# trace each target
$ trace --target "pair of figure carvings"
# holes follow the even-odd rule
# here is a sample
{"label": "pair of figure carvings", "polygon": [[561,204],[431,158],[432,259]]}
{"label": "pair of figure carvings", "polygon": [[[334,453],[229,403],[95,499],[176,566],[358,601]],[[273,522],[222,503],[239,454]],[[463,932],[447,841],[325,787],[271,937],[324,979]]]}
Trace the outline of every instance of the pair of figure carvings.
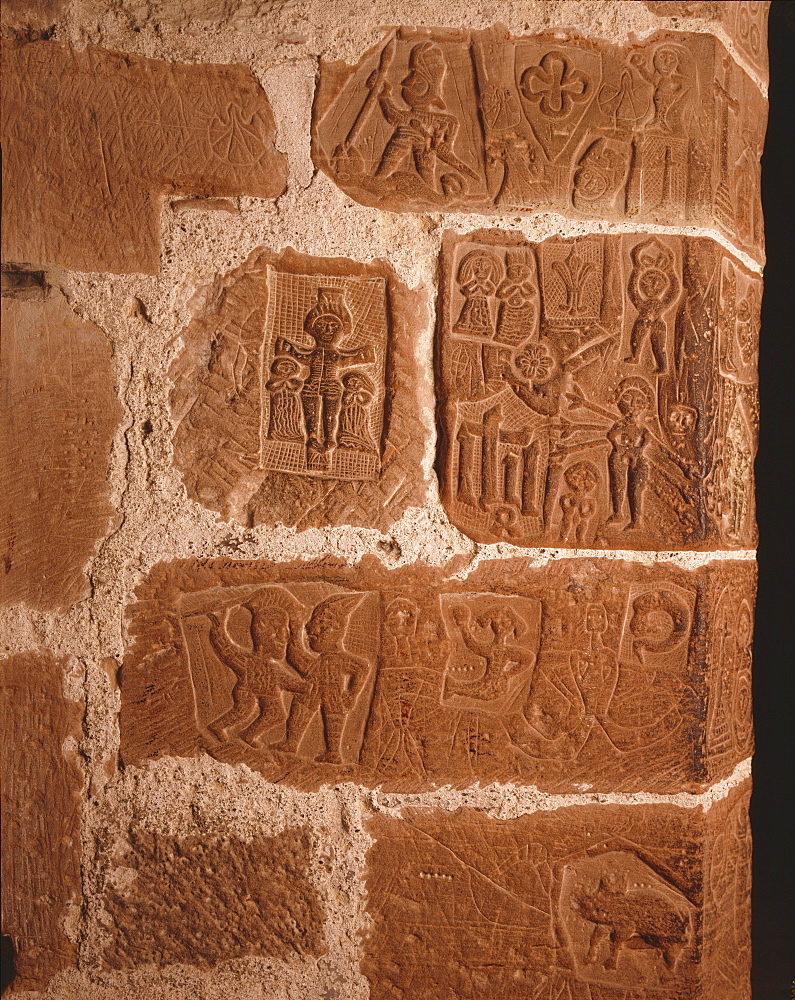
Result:
{"label": "pair of figure carvings", "polygon": [[699,547],[706,543],[749,544],[753,537],[750,479],[754,450],[753,422],[757,406],[753,364],[758,296],[757,283],[709,241],[655,236],[615,237],[590,236],[571,241],[551,240],[534,246],[508,234],[494,231],[463,239],[448,238],[444,254],[444,294],[439,326],[443,446],[443,497],[453,522],[482,542],[506,538],[517,543],[591,547]]}

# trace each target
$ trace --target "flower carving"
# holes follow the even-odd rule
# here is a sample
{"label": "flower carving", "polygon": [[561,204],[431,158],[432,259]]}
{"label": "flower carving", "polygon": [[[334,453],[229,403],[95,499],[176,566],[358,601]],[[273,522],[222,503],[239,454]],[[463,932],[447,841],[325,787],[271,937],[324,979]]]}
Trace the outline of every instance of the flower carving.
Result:
{"label": "flower carving", "polygon": [[521,76],[520,91],[527,100],[538,103],[542,114],[551,119],[556,120],[564,119],[571,113],[574,103],[581,103],[589,98],[592,90],[590,77],[572,66],[560,51],[550,51],[543,56],[538,66],[528,67]]}
{"label": "flower carving", "polygon": [[547,380],[551,375],[555,366],[555,362],[545,345],[531,344],[525,348],[523,352],[516,357],[515,362],[516,368],[529,380],[534,383],[541,383]]}

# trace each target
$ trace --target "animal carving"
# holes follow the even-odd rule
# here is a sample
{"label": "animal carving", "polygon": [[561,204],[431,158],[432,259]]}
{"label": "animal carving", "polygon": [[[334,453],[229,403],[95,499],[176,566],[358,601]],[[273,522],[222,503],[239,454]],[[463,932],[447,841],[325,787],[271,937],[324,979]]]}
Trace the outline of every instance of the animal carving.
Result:
{"label": "animal carving", "polygon": [[634,885],[630,887],[615,873],[600,879],[598,888],[590,892],[583,889],[573,896],[571,905],[580,916],[594,925],[585,962],[590,965],[599,963],[604,950],[603,945],[608,941],[607,956],[600,962],[605,970],[615,970],[623,949],[652,949],[660,955],[668,971],[674,971],[681,954],[689,944],[691,933],[691,918],[685,906],[677,904],[671,895],[649,885]]}

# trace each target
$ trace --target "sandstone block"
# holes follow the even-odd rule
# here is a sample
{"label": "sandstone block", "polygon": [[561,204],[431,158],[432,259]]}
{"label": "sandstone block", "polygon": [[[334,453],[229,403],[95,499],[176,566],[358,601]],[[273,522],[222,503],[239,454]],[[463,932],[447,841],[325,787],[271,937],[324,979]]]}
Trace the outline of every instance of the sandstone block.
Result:
{"label": "sandstone block", "polygon": [[42,267],[55,262],[76,270],[157,273],[160,247],[159,214],[161,197],[167,193],[214,196],[249,195],[273,199],[286,189],[286,159],[273,148],[274,120],[266,97],[246,66],[172,63],[90,46],[80,52],[62,43],[40,41],[27,44],[4,43],[3,181],[4,193],[3,256],[9,260]]}
{"label": "sandstone block", "polygon": [[115,393],[109,341],[101,329],[74,314],[61,292],[48,289],[43,273],[6,271],[2,313],[2,391],[3,473],[0,477],[1,540],[3,564],[0,604],[23,602],[40,610],[65,609],[86,595],[89,586],[83,569],[98,541],[108,531],[114,511],[109,501],[108,473],[111,441],[124,411]]}
{"label": "sandstone block", "polygon": [[642,234],[555,239],[532,245],[518,234],[492,230],[461,237],[448,234],[444,243],[438,332],[442,497],[452,522],[481,543],[506,540],[518,545],[662,550],[748,548],[755,544],[753,473],[758,421],[757,362],[761,281],[712,240]]}
{"label": "sandstone block", "polygon": [[286,960],[297,956],[320,956],[326,952],[323,936],[324,914],[318,894],[309,878],[310,840],[306,829],[290,829],[274,837],[258,837],[247,843],[234,836],[193,836],[179,840],[135,827],[130,833],[129,847],[114,869],[103,902],[111,939],[103,955],[108,968],[131,969],[146,965],[164,966],[183,963],[209,969],[221,962],[248,956],[266,956]]}
{"label": "sandstone block", "polygon": [[373,559],[353,569],[327,558],[316,563],[277,564],[228,560],[178,560],[157,565],[138,591],[138,603],[129,609],[129,632],[136,638],[122,665],[121,750],[127,764],[164,755],[192,756],[203,751],[224,762],[246,764],[274,782],[307,790],[345,780],[407,792],[501,782],[538,786],[547,791],[698,791],[727,774],[751,753],[750,652],[754,573],[752,564],[721,562],[688,571],[609,560],[561,560],[539,569],[520,559],[483,563],[465,580],[450,579],[424,565],[389,572]]}
{"label": "sandstone block", "polygon": [[[63,697],[64,660],[45,652],[26,652],[0,660],[0,686],[2,690],[2,884],[2,933],[13,940],[15,974],[12,990],[44,990],[53,975],[77,964],[76,921],[81,901],[81,823],[83,779],[75,746],[64,746],[67,740],[79,741],[82,736],[83,706]],[[65,925],[71,925],[72,935],[65,934]]]}
{"label": "sandstone block", "polygon": [[626,48],[590,40],[540,35],[513,37],[497,26],[487,31],[399,28],[363,57],[356,67],[334,62],[323,66],[314,109],[313,155],[316,164],[354,200],[392,211],[560,212],[578,217],[720,227],[755,255],[763,253],[758,164],[764,133],[766,103],[760,91],[714,37],[705,34],[663,33]]}
{"label": "sandstone block", "polygon": [[287,250],[279,255],[260,249],[242,267],[221,279],[202,298],[196,317],[182,335],[185,349],[172,368],[171,408],[175,424],[174,453],[189,495],[226,518],[248,525],[279,522],[303,528],[329,524],[349,524],[386,529],[411,505],[423,505],[428,487],[420,472],[427,432],[421,411],[421,376],[415,358],[417,333],[430,321],[424,295],[407,290],[385,263],[360,264],[340,258],[317,258]]}
{"label": "sandstone block", "polygon": [[747,815],[749,788],[741,787],[706,812],[669,805],[593,805],[564,807],[501,821],[465,807],[452,814],[434,809],[405,809],[400,819],[377,814],[368,825],[375,842],[369,854],[367,882],[370,920],[362,969],[369,980],[372,1000],[470,1000],[473,996],[507,1000],[615,1000],[750,1000],[750,882],[751,846]]}

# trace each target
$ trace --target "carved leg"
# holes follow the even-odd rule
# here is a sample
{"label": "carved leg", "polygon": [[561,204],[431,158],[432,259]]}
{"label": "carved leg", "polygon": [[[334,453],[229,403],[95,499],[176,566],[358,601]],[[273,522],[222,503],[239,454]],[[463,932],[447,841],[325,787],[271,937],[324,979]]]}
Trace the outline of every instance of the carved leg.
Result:
{"label": "carved leg", "polygon": [[317,709],[314,705],[307,705],[294,698],[287,721],[286,736],[284,740],[274,746],[274,748],[288,752],[297,753],[298,747]]}
{"label": "carved leg", "polygon": [[627,469],[629,507],[630,511],[630,521],[627,527],[631,529],[637,527],[642,516],[643,499],[647,477],[647,465],[643,460],[639,460]]}
{"label": "carved leg", "polygon": [[407,155],[411,155],[411,142],[405,139],[393,137],[387,144],[378,167],[375,173],[375,178],[386,178],[392,175],[402,164]]}
{"label": "carved leg", "polygon": [[257,699],[248,689],[238,684],[233,691],[234,707],[217,720],[208,726],[209,731],[224,743],[228,740],[230,731],[237,725],[242,725],[257,713]]}
{"label": "carved leg", "polygon": [[666,333],[666,328],[665,324],[662,320],[658,319],[651,324],[650,340],[655,366],[655,371],[661,374],[667,372]]}
{"label": "carved leg", "polygon": [[607,523],[612,524],[619,523],[622,519],[627,486],[627,468],[620,460],[618,455],[611,454],[608,460],[608,465],[612,511]]}
{"label": "carved leg", "polygon": [[338,764],[342,764],[341,749],[342,738],[347,714],[326,711],[325,706],[321,706],[321,713],[327,750],[316,759],[323,762]]}
{"label": "carved leg", "polygon": [[639,358],[648,330],[646,322],[642,319],[638,317],[633,325],[630,336],[629,354],[623,359],[625,363],[636,364],[639,362]]}
{"label": "carved leg", "polygon": [[590,939],[589,948],[585,961],[586,965],[594,964],[598,961],[599,953],[602,944],[610,934],[609,928],[604,925],[596,925],[593,931]]}
{"label": "carved leg", "polygon": [[262,746],[262,740],[266,733],[275,726],[281,724],[284,719],[284,715],[278,693],[274,691],[273,696],[261,697],[257,698],[259,713],[258,717],[240,734],[241,738],[251,745],[257,747]]}

